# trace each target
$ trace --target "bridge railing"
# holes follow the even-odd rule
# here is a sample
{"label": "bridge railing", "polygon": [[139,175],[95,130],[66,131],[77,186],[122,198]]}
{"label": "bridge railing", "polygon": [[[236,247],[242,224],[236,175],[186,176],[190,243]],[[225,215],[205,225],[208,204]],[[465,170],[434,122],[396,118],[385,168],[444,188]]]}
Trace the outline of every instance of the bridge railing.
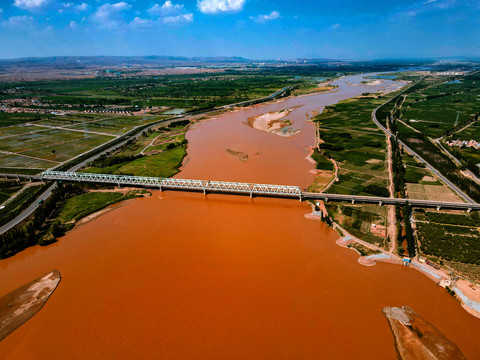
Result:
{"label": "bridge railing", "polygon": [[220,192],[225,192],[249,194],[276,195],[282,196],[301,197],[302,193],[301,188],[294,186],[245,183],[218,181],[184,179],[151,177],[144,177],[123,175],[103,174],[72,172],[50,171],[46,171],[41,174],[42,180],[88,182],[113,184],[127,186],[135,186],[156,187],[160,189],[177,189]]}
{"label": "bridge railing", "polygon": [[480,204],[447,202],[431,200],[404,199],[369,196],[303,192],[298,186],[262,184],[229,182],[170,178],[148,177],[143,177],[124,175],[101,174],[73,172],[47,171],[41,174],[42,180],[61,181],[72,181],[98,183],[102,183],[122,186],[145,187],[169,190],[185,190],[210,192],[268,196],[272,196],[292,198],[297,198],[304,200],[345,201],[356,203],[365,203],[383,205],[407,205],[426,208],[451,209],[473,211],[471,210],[480,211]]}

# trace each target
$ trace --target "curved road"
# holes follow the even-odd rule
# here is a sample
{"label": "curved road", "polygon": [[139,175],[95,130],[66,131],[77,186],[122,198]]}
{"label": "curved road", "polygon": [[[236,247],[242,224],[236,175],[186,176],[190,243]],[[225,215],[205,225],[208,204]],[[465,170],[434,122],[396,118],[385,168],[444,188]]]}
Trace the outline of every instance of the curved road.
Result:
{"label": "curved road", "polygon": [[[114,145],[103,151],[86,159],[78,164],[71,167],[67,171],[75,172],[88,163],[107,153],[117,149],[133,139],[137,139],[141,136],[143,132],[148,130],[160,124],[167,124],[182,120],[189,120],[200,115],[204,115],[224,109],[240,106],[251,101],[232,104],[206,111],[201,113],[190,115],[180,115],[176,117],[162,120],[153,123],[149,126],[134,134],[128,137],[126,140]],[[22,222],[31,215],[32,215],[39,204],[39,202],[44,201],[50,196],[55,187],[55,183],[47,188],[31,205],[24,210],[15,218],[6,224],[0,227],[0,235],[4,233]],[[282,94],[296,85],[292,85],[281,89],[270,95],[264,98],[254,100],[257,101],[266,101],[271,100]],[[25,176],[13,174],[0,174],[0,176],[5,176],[25,178],[29,178],[29,176]],[[83,154],[78,155],[78,156],[68,160],[67,163],[78,157],[85,155]],[[97,150],[95,148],[89,151],[90,152]],[[108,142],[99,146],[105,146]],[[117,139],[112,139],[111,142],[115,141]],[[57,167],[62,165],[60,163]]]}
{"label": "curved road", "polygon": [[[452,189],[464,200],[469,203],[475,204],[475,201],[472,199],[465,193],[453,183],[448,179],[429,163],[425,160],[418,154],[415,152],[397,137],[393,133],[387,129],[377,120],[376,113],[379,108],[391,101],[396,97],[394,97],[378,107],[372,112],[372,118],[375,123],[387,136],[391,136],[396,137],[397,141],[411,154],[418,160],[422,163],[440,179]],[[399,95],[403,93],[402,91]],[[407,89],[403,90],[406,91]]]}

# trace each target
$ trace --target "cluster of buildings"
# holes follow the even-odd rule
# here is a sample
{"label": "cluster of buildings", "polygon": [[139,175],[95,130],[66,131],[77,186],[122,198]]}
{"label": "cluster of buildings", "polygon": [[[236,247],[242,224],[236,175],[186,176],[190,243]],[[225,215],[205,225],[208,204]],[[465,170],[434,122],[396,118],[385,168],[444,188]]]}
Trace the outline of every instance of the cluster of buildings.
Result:
{"label": "cluster of buildings", "polygon": [[463,148],[461,147],[473,148],[477,150],[480,150],[480,142],[479,142],[475,140],[451,140],[446,142],[448,146],[452,147],[456,147]]}

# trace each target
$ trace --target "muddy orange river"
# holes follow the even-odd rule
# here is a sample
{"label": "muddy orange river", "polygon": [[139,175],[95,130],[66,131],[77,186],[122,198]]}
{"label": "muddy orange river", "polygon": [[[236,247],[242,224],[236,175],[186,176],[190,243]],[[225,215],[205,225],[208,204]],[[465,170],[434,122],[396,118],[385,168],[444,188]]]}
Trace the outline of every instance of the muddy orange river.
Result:
{"label": "muddy orange river", "polygon": [[[51,246],[30,248],[9,259],[0,261],[0,294],[4,294],[55,268],[60,270],[63,280],[44,308],[33,318],[0,343],[0,358],[5,359],[363,359],[396,359],[393,337],[382,313],[382,307],[408,305],[456,343],[468,359],[478,358],[480,353],[480,320],[468,314],[452,296],[415,270],[388,264],[365,267],[359,264],[355,252],[336,246],[337,233],[318,221],[307,220],[303,215],[311,210],[306,204],[293,200],[253,198],[236,196],[156,191],[152,197],[139,199],[115,206],[113,210],[73,231]],[[179,177],[298,185],[305,188],[312,180],[312,164],[304,159],[314,141],[314,125],[307,121],[307,113],[346,98],[393,85],[389,80],[376,87],[348,85],[360,82],[361,77],[356,76],[337,81],[339,92],[295,98],[226,114],[199,124],[187,133],[189,155]],[[243,123],[248,117],[292,107],[302,104],[288,116],[302,132],[288,138],[255,130]],[[249,159],[244,163],[225,149],[248,153]]]}

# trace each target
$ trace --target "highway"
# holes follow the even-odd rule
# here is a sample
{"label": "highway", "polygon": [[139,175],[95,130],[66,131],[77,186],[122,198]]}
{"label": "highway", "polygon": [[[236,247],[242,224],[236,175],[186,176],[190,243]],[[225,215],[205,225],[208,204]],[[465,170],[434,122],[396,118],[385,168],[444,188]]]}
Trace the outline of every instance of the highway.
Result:
{"label": "highway", "polygon": [[389,198],[383,197],[304,192],[297,186],[270,184],[263,184],[232,182],[209,180],[166,178],[119,175],[72,172],[47,171],[41,174],[41,179],[45,181],[65,181],[115,185],[129,187],[149,188],[162,190],[191,191],[203,192],[204,194],[215,193],[237,195],[248,195],[252,197],[273,197],[303,200],[314,200],[335,201],[384,205],[409,205],[413,207],[462,210],[473,211],[480,211],[480,204],[449,202],[430,200],[422,200],[399,198]]}
{"label": "highway", "polygon": [[419,155],[415,152],[391,132],[382,125],[378,120],[376,116],[376,113],[378,109],[396,97],[394,97],[385,103],[376,108],[372,113],[372,118],[376,125],[388,136],[392,136],[397,138],[398,143],[404,147],[404,149],[422,163],[431,171],[443,182],[456,192],[462,199],[469,203],[474,203],[476,202],[472,199],[459,188],[448,179],[429,163],[425,160]]}
{"label": "highway", "polygon": [[[147,127],[128,137],[123,141],[110,147],[99,153],[90,157],[79,163],[69,168],[68,171],[75,172],[90,162],[109,152],[113,151],[124,145],[129,141],[133,139],[137,139],[142,136],[142,133],[160,124],[168,125],[168,123],[186,120],[190,120],[195,117],[206,115],[222,110],[238,106],[242,106],[251,102],[252,101],[246,101],[232,104],[206,111],[201,113],[189,115],[180,115],[176,117],[157,121]],[[0,227],[0,235],[4,233],[19,224],[33,214],[40,201],[44,201],[51,195],[54,185],[47,188],[31,205],[24,210],[15,218],[6,224]],[[254,100],[258,102],[271,100],[296,85],[292,85],[281,89],[270,95],[264,98]],[[0,176],[13,178],[34,179],[38,179],[41,177],[28,176],[12,174],[0,174]],[[88,151],[87,153],[93,152],[99,148],[105,146],[108,142]],[[85,153],[68,160],[66,163],[71,162],[77,158],[85,155]],[[65,164],[65,163],[56,166],[52,169],[59,167]],[[114,142],[116,138],[109,141]]]}

